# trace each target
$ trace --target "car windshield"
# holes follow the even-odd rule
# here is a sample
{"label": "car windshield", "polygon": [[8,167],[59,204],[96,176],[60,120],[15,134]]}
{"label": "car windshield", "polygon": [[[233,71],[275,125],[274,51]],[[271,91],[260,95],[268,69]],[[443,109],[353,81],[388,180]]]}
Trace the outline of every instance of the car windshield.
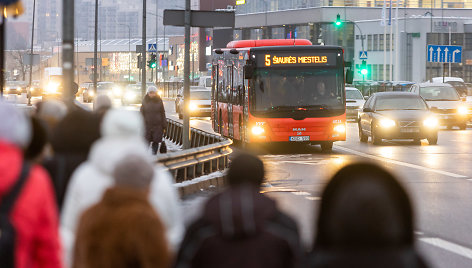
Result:
{"label": "car windshield", "polygon": [[344,83],[342,70],[332,69],[281,69],[273,70],[260,69],[256,71],[256,78],[254,79],[253,102],[255,112],[261,112],[265,113],[273,111],[278,111],[285,110],[289,111],[298,110],[313,110],[344,109]]}
{"label": "car windshield", "polygon": [[425,100],[430,101],[456,101],[460,100],[460,98],[456,90],[452,87],[445,87],[447,86],[439,87],[432,86],[430,87],[421,87],[420,90],[420,94]]}
{"label": "car windshield", "polygon": [[363,98],[362,94],[357,90],[346,90],[346,99],[362,100]]}
{"label": "car windshield", "polygon": [[190,94],[190,99],[195,100],[210,100],[211,96],[211,91],[207,90],[209,91],[191,91]]}
{"label": "car windshield", "polygon": [[425,102],[421,98],[412,96],[400,96],[398,97],[391,97],[377,98],[374,109],[377,111],[388,110],[427,110],[428,108]]}
{"label": "car windshield", "polygon": [[113,88],[114,84],[112,83],[107,83],[103,84],[99,84],[97,88],[97,90],[111,90]]}
{"label": "car windshield", "polygon": [[469,95],[468,94],[467,86],[463,82],[459,81],[448,81],[447,83],[453,86],[461,96]]}

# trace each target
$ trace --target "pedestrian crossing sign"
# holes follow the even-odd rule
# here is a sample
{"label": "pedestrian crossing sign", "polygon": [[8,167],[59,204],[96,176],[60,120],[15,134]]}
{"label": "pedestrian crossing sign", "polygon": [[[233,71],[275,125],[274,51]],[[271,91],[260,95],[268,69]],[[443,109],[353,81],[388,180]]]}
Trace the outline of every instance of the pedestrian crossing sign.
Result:
{"label": "pedestrian crossing sign", "polygon": [[359,54],[359,59],[364,60],[362,59],[366,60],[368,57],[367,51],[360,51]]}
{"label": "pedestrian crossing sign", "polygon": [[157,44],[148,44],[148,52],[157,52]]}

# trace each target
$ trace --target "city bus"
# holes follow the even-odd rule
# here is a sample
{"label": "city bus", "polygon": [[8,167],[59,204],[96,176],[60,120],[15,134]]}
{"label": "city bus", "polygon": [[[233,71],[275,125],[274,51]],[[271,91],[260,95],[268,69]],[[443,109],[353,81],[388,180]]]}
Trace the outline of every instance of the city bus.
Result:
{"label": "city bus", "polygon": [[314,46],[309,40],[299,39],[273,39],[271,40],[251,40],[231,41],[226,48],[214,50],[212,60],[212,79],[211,118],[214,131],[242,143],[270,143],[275,142],[320,144],[323,151],[331,151],[334,141],[344,141],[346,137],[346,125],[345,90],[343,48],[336,46]]}

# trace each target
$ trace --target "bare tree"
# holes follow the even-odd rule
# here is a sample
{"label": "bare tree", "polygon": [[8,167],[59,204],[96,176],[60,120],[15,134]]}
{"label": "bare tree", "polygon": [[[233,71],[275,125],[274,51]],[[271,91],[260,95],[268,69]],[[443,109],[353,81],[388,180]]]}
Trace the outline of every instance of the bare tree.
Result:
{"label": "bare tree", "polygon": [[27,66],[24,62],[24,58],[26,54],[28,54],[26,50],[14,50],[11,55],[16,66],[20,71],[22,79],[22,81],[25,81],[28,65]]}

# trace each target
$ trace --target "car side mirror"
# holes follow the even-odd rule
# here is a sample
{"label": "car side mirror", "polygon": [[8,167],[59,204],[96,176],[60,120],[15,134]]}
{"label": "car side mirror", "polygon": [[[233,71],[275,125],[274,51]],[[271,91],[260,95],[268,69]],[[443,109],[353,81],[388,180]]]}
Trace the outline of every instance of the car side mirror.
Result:
{"label": "car side mirror", "polygon": [[367,107],[368,108],[364,108],[363,111],[363,112],[367,113],[368,112],[372,112],[372,109]]}

